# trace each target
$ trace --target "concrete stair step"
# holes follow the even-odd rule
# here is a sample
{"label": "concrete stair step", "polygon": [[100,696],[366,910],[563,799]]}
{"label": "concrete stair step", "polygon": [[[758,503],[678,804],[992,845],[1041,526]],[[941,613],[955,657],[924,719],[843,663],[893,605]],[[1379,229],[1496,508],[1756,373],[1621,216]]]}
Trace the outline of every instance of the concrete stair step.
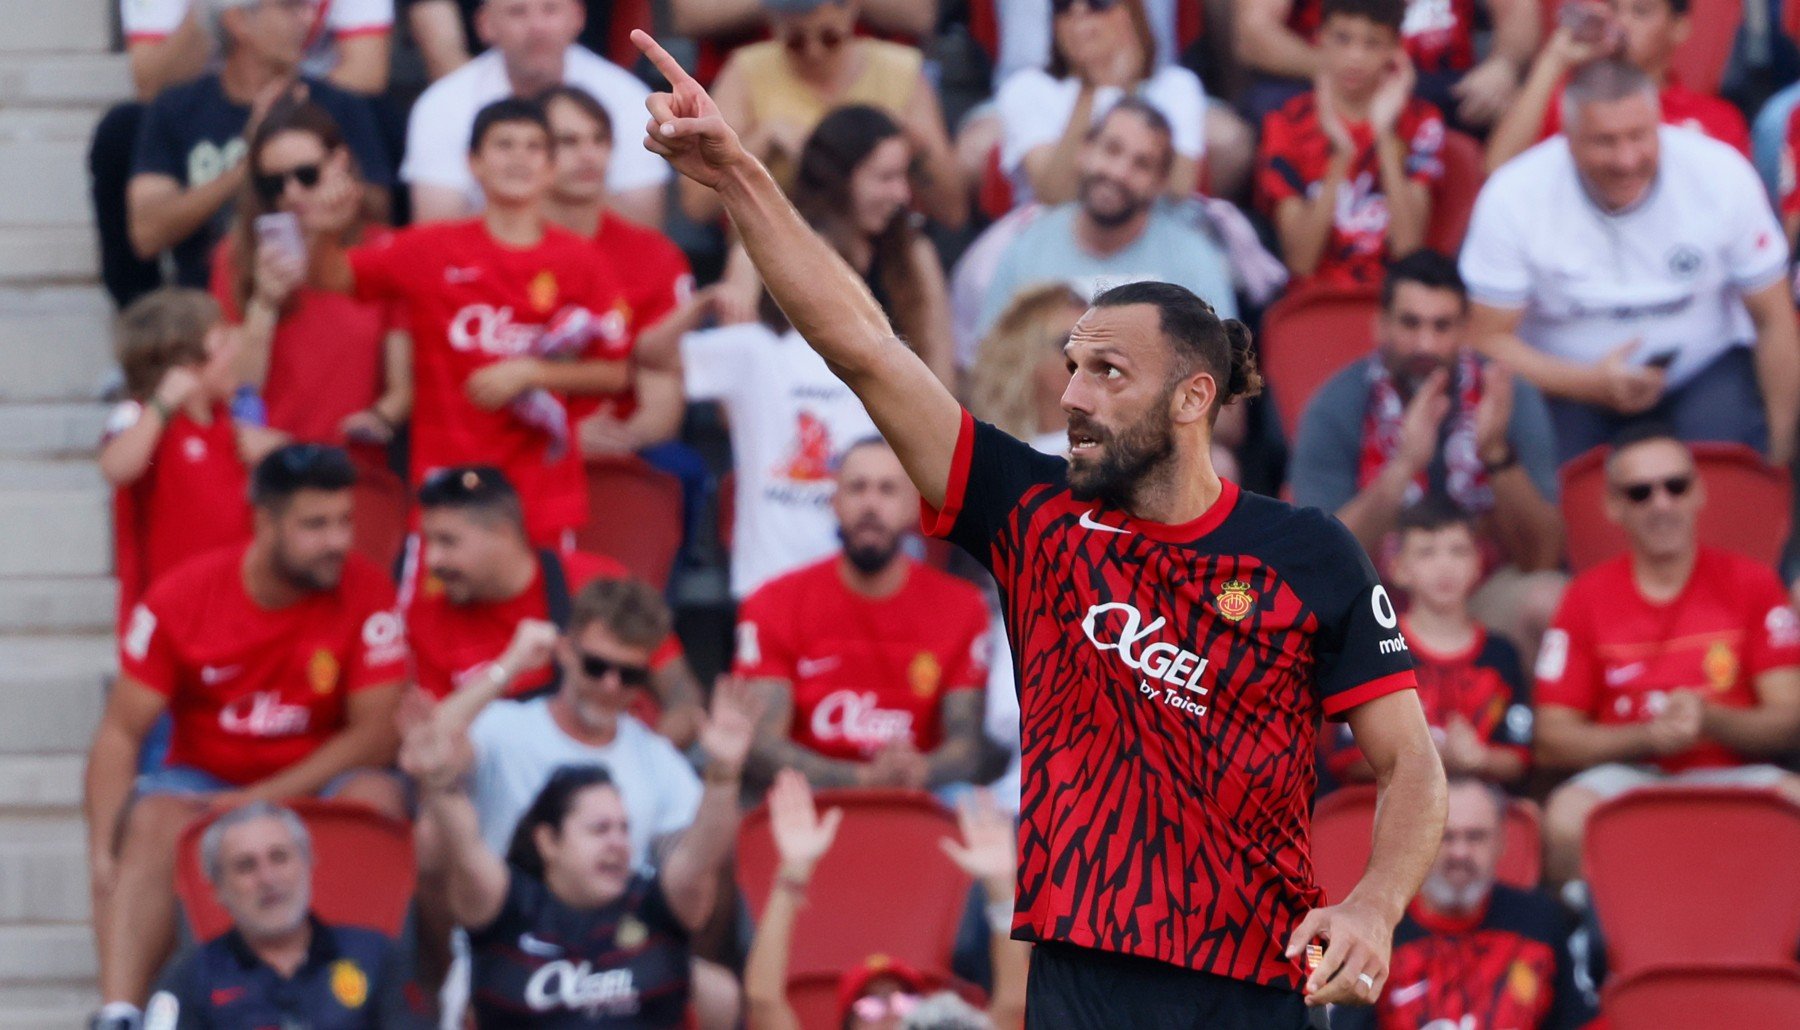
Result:
{"label": "concrete stair step", "polygon": [[109,409],[108,405],[95,401],[0,404],[0,459],[79,457],[91,460],[96,451]]}
{"label": "concrete stair step", "polygon": [[[97,277],[99,268],[97,242],[92,228],[85,225],[58,225],[12,228],[0,233],[0,284],[25,284],[91,282]],[[45,395],[31,393],[33,399]],[[4,87],[0,85],[0,95],[4,95]],[[0,360],[7,356],[0,352]]]}
{"label": "concrete stair step", "polygon": [[[0,635],[0,756],[66,756],[86,752],[104,705],[106,683],[116,670],[115,644],[110,632],[75,635],[48,636]],[[20,772],[16,790],[24,797],[34,792],[53,800],[55,785],[32,780],[29,772]]]}
{"label": "concrete stair step", "polygon": [[[76,142],[86,147],[103,112],[100,107],[43,108],[12,107],[0,110],[0,143],[23,142]],[[72,169],[66,168],[62,170],[66,174]]]}
{"label": "concrete stair step", "polygon": [[91,932],[87,925],[78,923],[0,925],[0,985],[30,985],[45,981],[60,983],[77,983],[93,979],[96,972]]}
{"label": "concrete stair step", "polygon": [[81,818],[73,812],[55,816],[26,818],[15,816],[0,817],[0,923],[51,924],[86,922],[91,908],[87,880],[85,827]]}
{"label": "concrete stair step", "polygon": [[74,126],[86,125],[91,133],[94,117],[70,111],[70,131],[47,137],[0,139],[0,226],[6,226],[9,233],[21,227],[86,226],[93,220],[86,167],[87,139],[72,131]]}
{"label": "concrete stair step", "polygon": [[85,753],[72,751],[67,753],[42,755],[0,755],[0,814],[0,824],[0,853],[14,843],[37,840],[32,831],[56,829],[51,823],[58,817],[72,818],[79,830],[79,809],[82,799],[82,781],[85,765]]}
{"label": "concrete stair step", "polygon": [[28,491],[81,491],[107,493],[111,490],[95,460],[88,456],[79,456],[37,459],[0,457],[0,493]]}
{"label": "concrete stair step", "polygon": [[8,1030],[72,1030],[86,1026],[88,1018],[98,1006],[99,998],[94,986],[68,982],[45,982],[36,984],[0,986],[0,1026]]}
{"label": "concrete stair step", "polygon": [[0,52],[89,51],[99,52],[107,50],[113,40],[114,5],[105,0],[57,0],[53,3],[45,3],[40,0],[0,0],[0,25],[6,26],[6,32],[0,35]]}
{"label": "concrete stair step", "polygon": [[78,577],[19,577],[0,580],[0,633],[43,632],[108,632],[114,627],[118,594],[117,581],[108,576],[82,576]]}
{"label": "concrete stair step", "polygon": [[[112,342],[114,311],[105,291],[93,285],[38,285],[0,288],[0,401],[62,402],[94,399],[116,366]],[[30,228],[0,231],[0,283],[22,270],[39,281],[47,276],[44,260],[55,261],[55,257],[32,253],[28,239],[61,233],[79,237],[86,254],[80,275],[93,276],[93,234],[87,227],[56,229]],[[11,258],[22,257],[28,264],[18,265]]]}
{"label": "concrete stair step", "polygon": [[[66,107],[105,108],[133,95],[133,87],[126,55],[75,49],[67,52],[40,51],[0,54],[0,97],[6,97],[9,107]],[[31,0],[7,0],[7,10],[25,7]],[[57,4],[40,4],[48,17],[61,10]]]}
{"label": "concrete stair step", "polygon": [[106,493],[89,488],[0,492],[0,539],[8,543],[0,552],[0,578],[42,576],[70,577],[107,576],[112,570],[110,510]]}

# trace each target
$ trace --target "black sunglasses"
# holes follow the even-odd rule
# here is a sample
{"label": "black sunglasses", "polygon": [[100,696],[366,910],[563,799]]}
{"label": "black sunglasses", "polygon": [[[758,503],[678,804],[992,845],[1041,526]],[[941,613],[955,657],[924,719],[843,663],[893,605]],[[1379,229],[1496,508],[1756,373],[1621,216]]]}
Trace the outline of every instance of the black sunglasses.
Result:
{"label": "black sunglasses", "polygon": [[1105,13],[1119,4],[1122,0],[1052,0],[1052,11],[1054,15],[1059,16],[1066,14],[1074,7],[1077,2],[1082,2],[1093,13]]}
{"label": "black sunglasses", "polygon": [[321,165],[315,163],[298,166],[285,172],[258,174],[254,181],[256,191],[265,203],[273,203],[285,193],[287,183],[290,178],[296,181],[303,187],[309,189],[316,187],[320,181],[322,172]]}
{"label": "black sunglasses", "polygon": [[1671,498],[1679,498],[1686,494],[1694,484],[1694,476],[1689,474],[1658,480],[1626,484],[1615,487],[1616,491],[1633,504],[1643,504],[1651,499],[1659,487],[1668,493]]}
{"label": "black sunglasses", "polygon": [[577,652],[582,670],[587,677],[597,680],[602,679],[609,673],[617,673],[622,685],[628,687],[646,687],[650,681],[650,671],[647,667],[613,662],[599,656],[582,651]]}

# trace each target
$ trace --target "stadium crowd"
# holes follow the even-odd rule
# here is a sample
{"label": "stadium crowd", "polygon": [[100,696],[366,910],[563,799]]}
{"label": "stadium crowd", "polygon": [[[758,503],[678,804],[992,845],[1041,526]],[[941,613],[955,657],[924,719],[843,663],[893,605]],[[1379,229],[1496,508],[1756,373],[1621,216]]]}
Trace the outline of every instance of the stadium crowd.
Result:
{"label": "stadium crowd", "polygon": [[[1136,279],[1175,281],[1254,326],[1268,394],[1224,411],[1213,448],[1223,475],[1339,517],[1383,572],[1452,790],[1442,852],[1396,936],[1391,983],[1374,1007],[1334,1011],[1333,1027],[1583,1027],[1647,976],[1630,907],[1582,856],[1590,816],[1671,786],[1767,803],[1777,819],[1800,820],[1800,553],[1787,542],[1800,412],[1800,341],[1790,266],[1800,207],[1800,54],[1767,3],[1730,59],[1702,25],[1738,0],[919,0],[120,0],[136,95],[99,123],[89,168],[121,375],[98,461],[114,492],[120,667],[89,755],[85,792],[103,1030],[265,1027],[1020,1027],[1029,945],[1011,939],[1019,748],[1015,669],[991,581],[917,534],[920,498],[861,406],[771,303],[714,199],[638,145],[654,74],[625,38],[637,26],[681,39],[726,117],[885,310],[908,346],[982,419],[1050,454],[1066,450],[1064,341],[1096,291]],[[1361,861],[1328,851],[1326,815],[1356,817],[1371,769],[1337,722],[1318,730],[1319,869]],[[402,846],[401,869],[354,858],[384,833]],[[1793,981],[1798,938],[1754,969]],[[695,611],[732,608],[735,632]]]}

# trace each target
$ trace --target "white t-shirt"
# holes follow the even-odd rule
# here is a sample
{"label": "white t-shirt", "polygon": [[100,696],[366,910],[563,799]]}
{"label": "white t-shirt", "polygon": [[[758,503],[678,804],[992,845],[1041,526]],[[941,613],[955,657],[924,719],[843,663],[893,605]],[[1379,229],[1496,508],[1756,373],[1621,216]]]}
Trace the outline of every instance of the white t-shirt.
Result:
{"label": "white t-shirt", "polygon": [[658,838],[684,830],[695,819],[703,788],[697,773],[674,745],[629,715],[620,715],[615,740],[607,747],[591,747],[569,737],[557,725],[549,710],[549,697],[520,702],[500,700],[484,708],[469,730],[477,757],[474,775],[473,798],[484,840],[495,855],[505,856],[516,824],[557,767],[567,764],[599,764],[606,767],[619,790],[627,812],[634,864],[648,868],[651,846]]}
{"label": "white t-shirt", "polygon": [[[1030,186],[1021,166],[1026,155],[1040,146],[1052,145],[1061,137],[1077,104],[1081,83],[1073,77],[1058,80],[1042,70],[1030,69],[1012,74],[1000,87],[995,102],[1002,121],[1001,166],[1013,183],[1016,206],[1031,200]],[[1169,65],[1159,69],[1136,89],[1136,94],[1159,111],[1170,123],[1175,152],[1198,161],[1204,153],[1204,121],[1206,97],[1198,76],[1184,67]],[[1092,110],[1095,122],[1125,94],[1115,86],[1097,90]]]}
{"label": "white t-shirt", "polygon": [[1643,339],[1632,360],[1639,362],[1673,351],[1670,385],[1680,385],[1729,348],[1750,342],[1755,331],[1740,297],[1780,279],[1786,268],[1789,247],[1753,168],[1735,149],[1692,130],[1665,126],[1660,129],[1660,171],[1648,197],[1629,211],[1608,215],[1592,201],[1579,180],[1566,138],[1559,136],[1536,145],[1495,172],[1480,193],[1459,263],[1473,299],[1494,307],[1523,311],[1518,334],[1533,347],[1565,360],[1593,364],[1626,340]]}
{"label": "white t-shirt", "polygon": [[[501,52],[492,48],[430,86],[416,103],[409,118],[405,157],[399,175],[407,184],[450,187],[462,190],[475,210],[482,206],[482,197],[467,164],[470,136],[477,113],[488,104],[512,95]],[[649,89],[632,74],[576,44],[565,55],[564,83],[586,90],[602,104],[612,120],[617,145],[613,148],[607,179],[607,190],[618,193],[661,184],[668,180],[670,169],[663,159],[638,145]]]}
{"label": "white t-shirt", "polygon": [[[337,53],[333,45],[336,39],[365,34],[386,34],[392,31],[394,0],[322,0],[300,69],[305,74],[322,78],[337,65]],[[194,0],[120,0],[120,19],[127,42],[153,42],[163,39],[176,32]]]}
{"label": "white t-shirt", "polygon": [[748,323],[689,334],[682,339],[682,353],[687,397],[693,401],[720,401],[728,418],[736,477],[731,586],[735,598],[744,598],[770,579],[828,556],[838,550],[837,523],[830,509],[835,463],[847,445],[877,433],[861,402],[829,369],[823,359],[794,331],[779,336],[761,324]]}

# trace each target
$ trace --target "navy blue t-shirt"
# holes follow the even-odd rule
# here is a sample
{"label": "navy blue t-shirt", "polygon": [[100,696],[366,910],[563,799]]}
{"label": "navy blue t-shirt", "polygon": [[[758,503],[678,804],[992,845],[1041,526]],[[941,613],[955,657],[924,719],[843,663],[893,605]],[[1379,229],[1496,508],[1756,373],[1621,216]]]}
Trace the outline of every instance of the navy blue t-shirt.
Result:
{"label": "navy blue t-shirt", "polygon": [[542,882],[513,869],[502,909],[489,926],[469,931],[472,959],[472,999],[477,1025],[484,1030],[586,1030],[682,1026],[689,998],[690,956],[688,931],[671,909],[655,877],[635,875],[618,900],[596,909],[575,909],[556,898]]}
{"label": "navy blue t-shirt", "polygon": [[[250,106],[235,103],[225,94],[218,74],[208,74],[194,81],[167,88],[148,105],[141,124],[133,161],[133,173],[171,176],[187,189],[207,184],[226,172],[243,158],[248,142],[241,137],[250,117]],[[363,180],[370,185],[388,186],[393,173],[368,100],[315,79],[303,79],[310,100],[326,110],[336,120]],[[213,249],[226,233],[236,204],[227,202],[197,233],[173,247],[180,284],[202,289],[207,288]]]}
{"label": "navy blue t-shirt", "polygon": [[305,1027],[309,1030],[376,1030],[397,1025],[402,1003],[400,962],[392,941],[378,932],[355,927],[329,926],[314,918],[308,956],[290,979],[261,961],[235,929],[196,949],[167,972],[145,1010],[144,1030],[261,1030],[272,1027]]}

